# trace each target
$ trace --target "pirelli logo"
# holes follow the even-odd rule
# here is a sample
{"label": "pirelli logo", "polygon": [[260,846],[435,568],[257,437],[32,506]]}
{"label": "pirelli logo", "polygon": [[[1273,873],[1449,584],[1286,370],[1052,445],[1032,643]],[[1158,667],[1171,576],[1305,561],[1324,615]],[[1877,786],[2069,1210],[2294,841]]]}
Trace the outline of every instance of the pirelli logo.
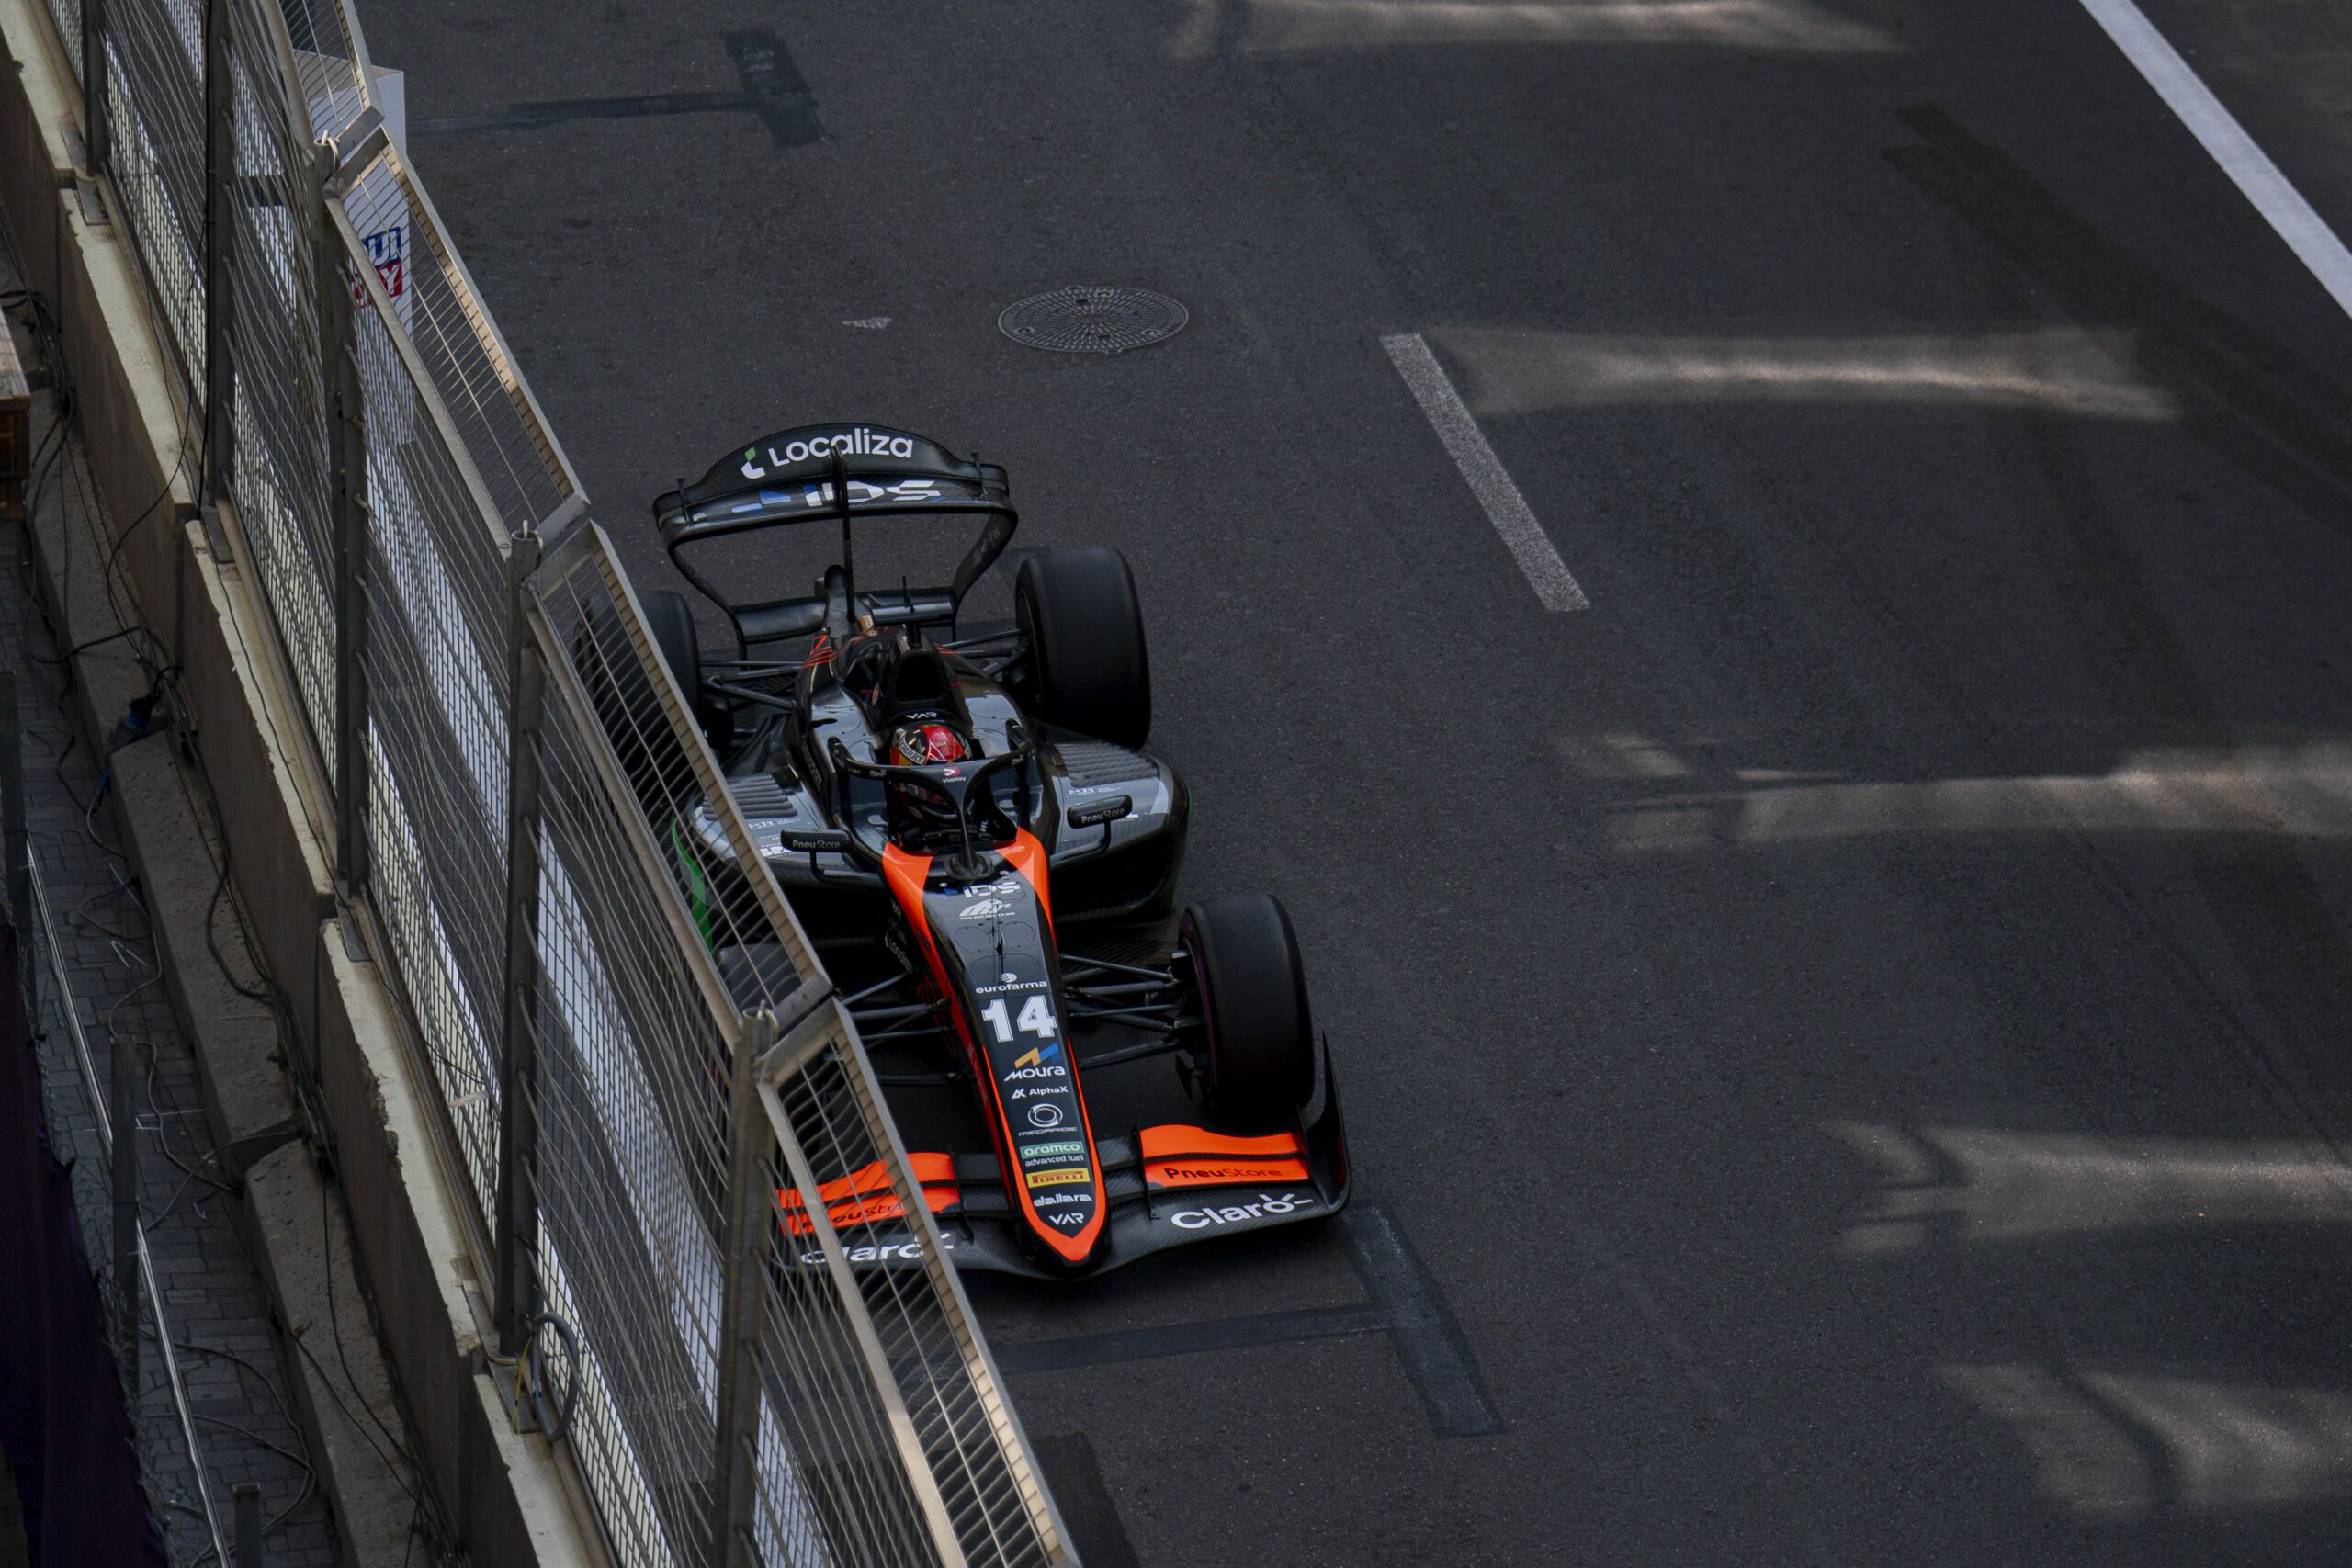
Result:
{"label": "pirelli logo", "polygon": [[1030,1172],[1025,1175],[1026,1186],[1031,1190],[1063,1185],[1091,1182],[1092,1171],[1083,1168],[1070,1168]]}

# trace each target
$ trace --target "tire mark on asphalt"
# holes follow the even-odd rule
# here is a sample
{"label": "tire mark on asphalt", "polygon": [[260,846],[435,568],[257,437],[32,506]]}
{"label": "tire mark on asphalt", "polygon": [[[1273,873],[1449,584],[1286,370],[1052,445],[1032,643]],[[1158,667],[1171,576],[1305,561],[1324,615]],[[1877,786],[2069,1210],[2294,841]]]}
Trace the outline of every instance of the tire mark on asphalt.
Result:
{"label": "tire mark on asphalt", "polygon": [[1374,1303],[1388,1315],[1390,1338],[1409,1382],[1422,1401],[1433,1430],[1440,1438],[1498,1435],[1506,1425],[1488,1397],[1470,1346],[1436,1282],[1392,1217],[1376,1205],[1360,1202],[1340,1214],[1343,1241],[1351,1263]]}
{"label": "tire mark on asphalt", "polygon": [[1031,1448],[1061,1517],[1069,1545],[1086,1568],[1140,1568],[1138,1556],[1124,1525],[1090,1438],[1083,1431],[1032,1438]]}
{"label": "tire mark on asphalt", "polygon": [[[2177,980],[2224,1022],[2227,1048],[2265,1085],[2265,1096],[2293,1129],[2337,1146],[2352,1129],[2342,1111],[2351,1082],[2335,1035],[2352,1010],[2352,948],[2321,885],[2291,840],[2252,834],[2167,834],[2244,984],[2255,1018],[2245,1018],[2192,954],[2182,953],[2161,912],[2145,907],[2110,866],[2101,876],[2167,954]],[[2038,493],[2018,496],[2019,511],[2049,525],[2029,530],[2028,541],[2068,617],[2082,663],[2112,715],[2127,716],[2160,743],[2228,752],[2237,740],[2172,628],[2085,451],[2078,424],[2043,411],[2018,417],[2019,467],[2038,479]],[[2352,426],[2352,399],[2296,363],[2285,348],[2149,273],[2063,208],[2032,176],[1934,110],[1908,110],[1905,120],[1977,167],[2008,194],[2007,208],[2072,239],[2070,244],[2018,248],[2019,234],[1982,208],[1961,204],[1958,215],[2013,263],[1987,272],[1986,320],[2010,321],[2035,309],[2032,288],[2048,287],[2072,310],[2147,311],[2143,333],[2177,341],[2150,354],[2151,368],[2169,369],[2184,393],[2197,376],[2219,376],[2251,421],[2294,399],[2287,413],[2290,446],[2316,404]],[[2352,444],[2332,438],[2329,482],[2352,488]],[[2224,456],[2300,505],[2312,502],[2216,442]],[[2098,275],[2077,269],[2095,255],[2116,292],[2104,301]],[[2343,530],[2342,503],[2321,520]]]}
{"label": "tire mark on asphalt", "polygon": [[1127,1362],[1388,1332],[1391,1325],[1388,1314],[1377,1306],[1303,1309],[1040,1340],[990,1341],[1001,1371],[1011,1374],[1068,1371]]}
{"label": "tire mark on asphalt", "polygon": [[1883,157],[1928,196],[1958,214],[2086,323],[2118,323],[2138,328],[2143,367],[2180,394],[2185,427],[2216,452],[2340,535],[2352,529],[2352,397],[2285,345],[2163,276],[2066,207],[2046,186],[1998,148],[1978,139],[1934,105],[1915,105],[1896,113],[1922,143],[1885,148]]}
{"label": "tire mark on asphalt", "polygon": [[1591,1223],[1563,1215],[1555,1222],[1608,1280],[1665,1350],[1672,1365],[1711,1421],[1749,1470],[1772,1515],[1778,1518],[1808,1568],[1832,1568],[1834,1560],[1828,1545],[1799,1505],[1777,1460],[1747,1431],[1731,1391],[1708,1368],[1697,1347],[1687,1337],[1636,1267]]}
{"label": "tire mark on asphalt", "polygon": [[779,37],[765,28],[724,34],[725,49],[741,84],[736,89],[517,103],[499,111],[416,119],[409,127],[411,134],[423,135],[496,130],[530,130],[580,119],[649,118],[706,113],[747,112],[758,118],[780,148],[811,145],[824,138],[812,93]]}
{"label": "tire mark on asphalt", "polygon": [[1371,1301],[1365,1305],[1294,1310],[1043,1340],[993,1342],[991,1348],[1000,1370],[1007,1374],[1068,1371],[1125,1362],[1368,1335],[1385,1335],[1428,1416],[1433,1435],[1442,1439],[1499,1435],[1507,1426],[1487,1393],[1474,1353],[1438,1285],[1394,1219],[1377,1205],[1357,1201],[1339,1215],[1339,1238]]}

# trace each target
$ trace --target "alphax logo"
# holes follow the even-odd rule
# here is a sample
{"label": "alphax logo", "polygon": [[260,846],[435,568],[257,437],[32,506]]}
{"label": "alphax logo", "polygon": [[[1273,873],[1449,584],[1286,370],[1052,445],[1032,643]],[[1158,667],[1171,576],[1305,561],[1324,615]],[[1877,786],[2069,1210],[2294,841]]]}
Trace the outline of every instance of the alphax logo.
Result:
{"label": "alphax logo", "polygon": [[1017,1058],[1014,1065],[1016,1068],[1047,1066],[1060,1066],[1062,1059],[1063,1048],[1059,1042],[1040,1046]]}

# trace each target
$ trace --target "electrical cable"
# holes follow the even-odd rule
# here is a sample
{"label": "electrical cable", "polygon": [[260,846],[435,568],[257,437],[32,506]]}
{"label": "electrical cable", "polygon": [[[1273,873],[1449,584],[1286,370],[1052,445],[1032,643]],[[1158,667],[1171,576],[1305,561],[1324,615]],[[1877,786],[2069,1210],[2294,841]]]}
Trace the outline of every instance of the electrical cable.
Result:
{"label": "electrical cable", "polygon": [[354,1394],[384,1437],[413,1467],[415,1462],[402,1440],[396,1437],[359,1393],[359,1382],[350,1369],[340,1327],[336,1292],[332,1288],[333,1278],[332,1201],[322,1182],[321,1193],[322,1213],[322,1247],[330,1285],[327,1294],[331,1333],[336,1352],[337,1360]]}
{"label": "electrical cable", "polygon": [[[174,482],[187,474],[193,446],[198,477],[209,471],[209,425],[198,425],[196,442],[186,439],[195,412],[193,399],[183,399],[179,458],[164,485],[104,550],[100,565],[102,585],[117,630],[65,648],[53,662],[63,670],[66,686],[59,700],[61,705],[70,696],[74,677],[72,660],[76,655],[118,641],[131,641],[135,657],[151,678],[151,701],[165,678],[175,677],[179,667],[156,634],[136,614],[126,615],[117,593],[117,567],[124,546],[169,497]],[[62,632],[43,610],[42,618],[53,646],[64,645],[70,637],[72,580],[71,500],[82,500],[85,525],[94,545],[106,543],[96,485],[85,446],[78,469],[70,458],[74,430],[79,423],[79,411],[70,377],[63,372],[62,323],[34,293],[19,291],[31,308],[36,333],[50,367],[57,449],[49,458],[51,471],[62,460],[66,472],[60,498],[65,511],[64,613],[69,624]],[[205,795],[219,846],[219,867],[214,888],[206,907],[207,948],[226,982],[243,997],[267,1004],[278,1023],[281,1040],[292,1039],[293,1016],[289,999],[270,975],[259,951],[248,940],[243,946],[258,984],[248,987],[232,967],[220,946],[218,911],[225,897],[241,929],[251,929],[238,911],[236,895],[231,885],[231,851],[226,833],[226,819],[194,736],[183,732],[182,742]],[[416,1524],[421,1521],[434,1541],[457,1539],[436,1497],[427,1502],[432,1479],[369,1408],[368,1415],[413,1470],[423,1488],[411,1487],[379,1448],[377,1453],[413,1501],[411,1548]],[[306,1070],[288,1073],[316,1134],[331,1147],[331,1134],[318,1093],[314,1071]],[[352,1416],[308,1345],[296,1336],[296,1343],[347,1418],[374,1449],[376,1440]],[[339,1360],[347,1379],[350,1373],[335,1314],[330,1256],[330,1316]],[[164,324],[155,314],[155,301],[141,291],[153,330],[166,342]],[[73,746],[74,727],[69,724],[67,743],[51,764],[62,784],[62,763]],[[241,625],[232,616],[232,627],[247,660],[253,658]],[[174,1160],[191,1178],[218,1153],[213,1150],[194,1168]],[[85,829],[106,785],[103,777],[100,789],[85,810]],[[26,521],[28,542],[34,540],[34,513],[28,505]],[[300,1060],[300,1051],[288,1051],[288,1066]],[[185,1178],[165,1213],[189,1184]],[[91,838],[110,854],[118,853],[98,840],[93,830]],[[18,276],[28,276],[17,257]],[[282,748],[286,738],[277,734],[276,740]],[[104,927],[94,919],[88,923],[103,931]],[[266,719],[275,733],[275,716]],[[68,784],[68,797],[79,801]],[[12,235],[8,242],[12,256],[15,251]]]}
{"label": "electrical cable", "polygon": [[[62,769],[80,733],[67,707],[75,683],[75,657],[119,641],[128,641],[151,682],[146,694],[132,705],[143,721],[160,700],[165,682],[176,679],[180,667],[145,620],[127,612],[118,591],[118,564],[127,541],[156,513],[187,467],[187,444],[161,490],[109,544],[106,541],[95,476],[74,439],[79,412],[71,378],[64,373],[61,325],[36,294],[16,289],[6,298],[30,306],[28,312],[48,375],[52,417],[35,455],[36,472],[25,505],[25,551],[19,558],[20,571],[29,580],[41,500],[50,493],[62,508],[64,612],[71,622],[74,515],[77,503],[94,547],[104,544],[100,580],[117,630],[69,645],[70,630],[61,631],[38,588],[28,581],[29,597],[55,655],[26,648],[28,657],[62,672],[55,705],[66,716],[65,740],[51,768],[67,799],[81,811],[84,837],[99,851],[115,886],[85,897],[69,915],[69,922],[106,937],[123,968],[146,976],[114,999],[101,1022],[105,1032],[114,1036],[120,1010],[161,980],[161,969],[136,952],[137,944],[153,942],[153,919],[137,887],[121,873],[129,859],[96,830],[95,814],[113,776],[108,763],[89,802],[85,805]],[[184,1176],[160,1212],[143,1223],[160,1225],[198,1180],[225,1195],[236,1190],[204,1173],[221,1151],[205,1148],[192,1165],[173,1151],[163,1124],[165,1106],[187,1137],[186,1111],[158,1088],[156,1054],[148,1041],[133,1040],[133,1048],[147,1044],[146,1089],[154,1117],[155,1146]],[[295,1498],[264,1524],[263,1535],[272,1533],[318,1490],[316,1472],[307,1458],[223,1417],[199,1414],[194,1418],[231,1430],[300,1466],[304,1480]],[[227,876],[225,840],[221,880],[208,908],[208,944],[229,984],[252,998],[269,1000],[281,1022],[289,1017],[282,992],[258,993],[244,987],[229,968],[211,926]],[[99,898],[126,896],[148,931],[142,935],[117,930],[90,911]],[[259,1368],[229,1351],[190,1345],[190,1348],[230,1359],[260,1375],[290,1427],[297,1427],[282,1395]],[[209,1544],[195,1562],[200,1564],[215,1553]],[[119,1134],[135,1138],[141,1129],[135,1124]],[[63,482],[50,490],[62,467]],[[214,821],[221,821],[214,796]],[[175,1502],[184,1512],[201,1512]]]}

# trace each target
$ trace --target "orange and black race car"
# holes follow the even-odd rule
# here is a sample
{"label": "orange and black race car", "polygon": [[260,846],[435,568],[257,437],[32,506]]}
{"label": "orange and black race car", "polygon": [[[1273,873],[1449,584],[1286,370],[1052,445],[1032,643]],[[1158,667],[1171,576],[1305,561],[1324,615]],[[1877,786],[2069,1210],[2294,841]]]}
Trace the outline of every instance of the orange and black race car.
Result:
{"label": "orange and black race car", "polygon": [[[673,562],[726,614],[735,646],[707,653],[681,595],[649,592],[642,601],[657,643],[708,735],[761,852],[823,953],[891,1098],[942,1233],[959,1265],[1057,1277],[1097,1272],[1165,1247],[1330,1214],[1347,1201],[1348,1166],[1329,1051],[1316,1037],[1294,931],[1282,905],[1267,895],[1215,897],[1176,908],[1189,797],[1172,769],[1140,750],[1151,723],[1148,662],[1136,593],[1125,558],[1105,548],[1040,552],[1021,564],[1009,626],[960,625],[964,600],[1005,549],[1018,521],[1002,468],[957,459],[928,439],[877,425],[797,428],[729,453],[697,483],[661,496],[654,510]],[[749,601],[709,581],[707,546],[756,532],[814,524],[840,528],[840,555],[808,595]],[[853,578],[853,529],[881,517],[975,520],[980,534],[944,587],[865,590]],[[879,1169],[849,1173],[821,1193],[854,1261],[884,1267],[916,1256]],[[707,807],[673,827],[701,840],[703,864],[732,854]],[[1149,1061],[1176,1065],[1180,1093],[1116,1070]]]}

